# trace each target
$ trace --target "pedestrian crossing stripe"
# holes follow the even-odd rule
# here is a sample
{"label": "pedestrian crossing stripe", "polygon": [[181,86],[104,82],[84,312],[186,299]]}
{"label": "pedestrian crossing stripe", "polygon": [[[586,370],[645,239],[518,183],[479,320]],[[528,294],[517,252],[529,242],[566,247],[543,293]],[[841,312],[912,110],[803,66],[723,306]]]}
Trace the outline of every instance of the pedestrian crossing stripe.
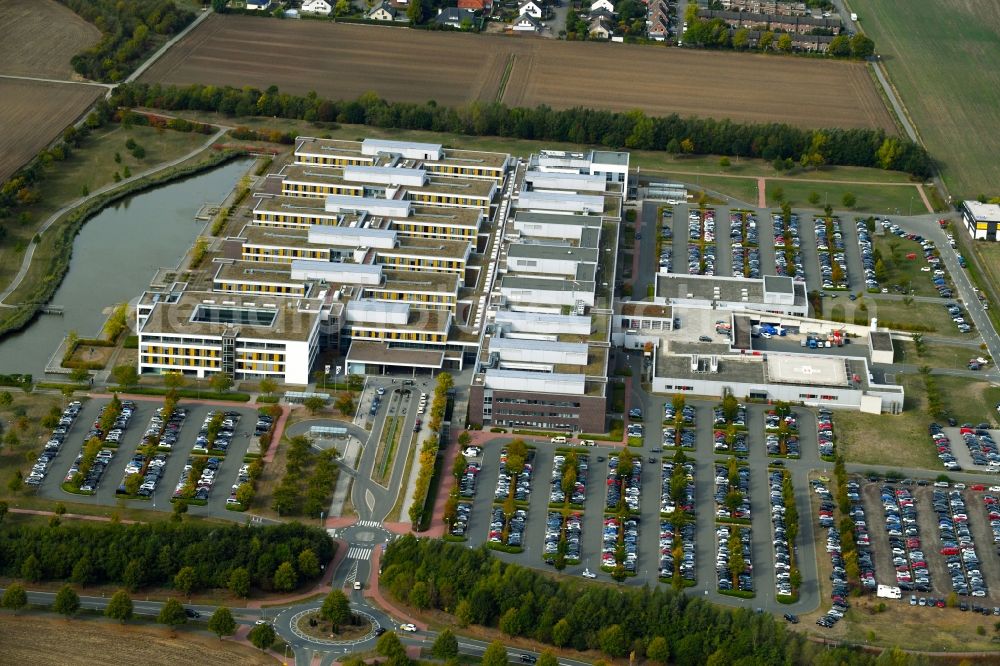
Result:
{"label": "pedestrian crossing stripe", "polygon": [[381,523],[379,521],[371,520],[362,520],[357,523],[358,526],[365,527],[372,527],[374,528],[381,527]]}
{"label": "pedestrian crossing stripe", "polygon": [[347,559],[365,560],[369,560],[372,548],[354,546],[350,548],[347,555]]}

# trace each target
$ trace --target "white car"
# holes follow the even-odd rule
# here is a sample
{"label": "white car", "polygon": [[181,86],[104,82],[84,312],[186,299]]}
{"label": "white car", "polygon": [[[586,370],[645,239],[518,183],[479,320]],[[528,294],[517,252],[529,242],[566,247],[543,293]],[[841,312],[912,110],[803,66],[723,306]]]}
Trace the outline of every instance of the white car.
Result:
{"label": "white car", "polygon": [[463,452],[464,457],[477,457],[481,454],[481,450],[477,447],[467,447]]}
{"label": "white car", "polygon": [[401,630],[407,632],[415,632],[418,630],[414,624],[407,623],[405,624],[401,624],[400,627]]}
{"label": "white car", "polygon": [[581,575],[586,578],[591,579],[597,578],[596,577],[596,573],[592,572],[588,568],[583,571]]}

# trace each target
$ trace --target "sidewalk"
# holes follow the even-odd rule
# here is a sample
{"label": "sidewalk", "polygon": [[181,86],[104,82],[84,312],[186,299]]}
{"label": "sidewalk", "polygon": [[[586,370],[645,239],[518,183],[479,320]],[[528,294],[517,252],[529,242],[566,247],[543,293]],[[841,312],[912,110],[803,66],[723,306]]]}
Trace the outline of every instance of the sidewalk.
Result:
{"label": "sidewalk", "polygon": [[386,599],[379,586],[379,577],[378,573],[381,567],[381,558],[384,547],[380,545],[374,549],[372,556],[372,561],[371,572],[366,591],[365,596],[374,600],[376,604],[392,615],[416,626],[422,631],[427,630],[427,625],[413,618],[406,612],[402,610]]}
{"label": "sidewalk", "polygon": [[[101,516],[69,513],[65,513],[59,518],[70,519],[110,522],[111,518],[107,516]],[[12,513],[47,516],[53,516],[57,515],[54,511],[13,508],[7,510]],[[123,524],[135,524],[142,521],[121,519],[119,522]]]}
{"label": "sidewalk", "polygon": [[331,581],[334,573],[347,554],[348,545],[345,541],[338,539],[333,539],[337,546],[337,551],[332,561],[328,563],[321,579],[313,588],[297,594],[276,598],[272,597],[265,600],[256,600],[248,602],[247,608],[262,608],[265,601],[269,607],[294,604],[317,594],[323,594],[332,590]]}

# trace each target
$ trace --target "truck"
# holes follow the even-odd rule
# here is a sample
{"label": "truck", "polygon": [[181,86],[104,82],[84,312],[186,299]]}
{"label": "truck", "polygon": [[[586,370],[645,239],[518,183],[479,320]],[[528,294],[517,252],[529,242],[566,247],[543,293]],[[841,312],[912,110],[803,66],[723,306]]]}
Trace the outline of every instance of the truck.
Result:
{"label": "truck", "polygon": [[901,589],[896,586],[880,585],[877,586],[876,596],[880,598],[897,599],[901,599]]}

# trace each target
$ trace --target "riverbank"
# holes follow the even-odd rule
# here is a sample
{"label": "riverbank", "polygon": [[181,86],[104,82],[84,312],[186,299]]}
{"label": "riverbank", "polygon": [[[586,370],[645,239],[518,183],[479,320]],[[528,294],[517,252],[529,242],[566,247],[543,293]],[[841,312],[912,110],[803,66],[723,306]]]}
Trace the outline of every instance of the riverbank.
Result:
{"label": "riverbank", "polygon": [[110,188],[82,198],[71,207],[56,214],[49,229],[40,236],[35,257],[22,270],[16,285],[4,299],[9,307],[0,310],[0,339],[25,327],[32,322],[39,312],[51,299],[68,271],[75,237],[86,222],[106,208],[127,197],[215,168],[243,155],[242,150],[213,150],[211,144],[220,137],[221,131],[205,146],[181,160]]}

